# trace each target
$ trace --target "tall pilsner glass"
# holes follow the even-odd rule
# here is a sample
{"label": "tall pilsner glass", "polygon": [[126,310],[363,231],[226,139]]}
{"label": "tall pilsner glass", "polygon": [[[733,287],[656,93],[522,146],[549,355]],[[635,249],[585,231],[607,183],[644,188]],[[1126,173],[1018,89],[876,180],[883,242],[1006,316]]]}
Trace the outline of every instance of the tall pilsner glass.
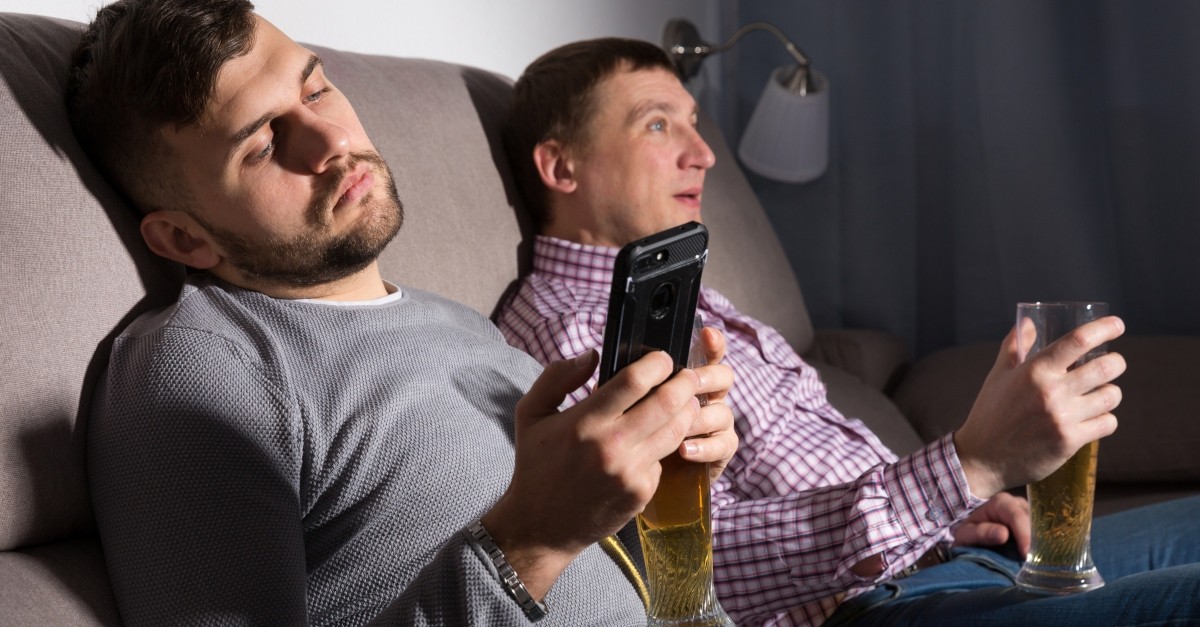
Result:
{"label": "tall pilsner glass", "polygon": [[[1090,549],[1090,533],[1092,521],[1098,446],[1098,441],[1093,441],[1080,449],[1056,471],[1044,479],[1027,486],[1031,509],[1032,539],[1030,551],[1016,579],[1017,586],[1027,591],[1043,594],[1067,594],[1099,588],[1105,584],[1093,562]],[[1083,324],[1109,314],[1107,304],[1095,302],[1055,302],[1051,303],[1019,303],[1017,311],[1018,330],[1031,322],[1038,333],[1036,340],[1022,360]],[[1106,353],[1106,345],[1101,345],[1080,359],[1075,367]]]}
{"label": "tall pilsner glass", "polygon": [[[677,452],[662,460],[662,474],[655,494],[642,513],[637,516],[637,524],[647,572],[649,599],[646,623],[650,626],[734,626],[717,601],[713,580],[713,569],[709,471],[708,464],[685,461]],[[700,320],[697,315],[688,367],[704,365],[704,358],[699,341]]]}

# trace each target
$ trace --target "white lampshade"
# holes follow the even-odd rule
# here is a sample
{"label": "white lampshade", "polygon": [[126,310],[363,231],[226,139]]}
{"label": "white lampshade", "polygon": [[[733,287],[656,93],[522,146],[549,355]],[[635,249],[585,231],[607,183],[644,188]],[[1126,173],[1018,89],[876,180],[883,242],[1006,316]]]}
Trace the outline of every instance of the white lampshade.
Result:
{"label": "white lampshade", "polygon": [[795,68],[783,65],[774,71],[766,85],[739,144],[738,156],[747,168],[765,177],[784,182],[801,183],[816,179],[825,172],[828,162],[829,126],[829,86],[826,77],[819,72],[811,71],[808,93],[803,95],[790,91],[783,83],[783,78]]}

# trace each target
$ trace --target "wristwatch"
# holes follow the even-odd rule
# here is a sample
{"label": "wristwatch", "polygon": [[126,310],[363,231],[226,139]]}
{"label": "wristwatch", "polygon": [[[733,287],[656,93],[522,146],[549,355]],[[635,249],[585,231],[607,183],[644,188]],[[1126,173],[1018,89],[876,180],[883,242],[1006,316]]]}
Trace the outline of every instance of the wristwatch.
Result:
{"label": "wristwatch", "polygon": [[547,613],[547,608],[544,604],[534,600],[498,546],[480,521],[476,521],[468,527],[468,531],[474,539],[485,551],[498,571],[502,585],[506,590],[517,602],[526,616],[531,621],[537,621],[545,617]]}

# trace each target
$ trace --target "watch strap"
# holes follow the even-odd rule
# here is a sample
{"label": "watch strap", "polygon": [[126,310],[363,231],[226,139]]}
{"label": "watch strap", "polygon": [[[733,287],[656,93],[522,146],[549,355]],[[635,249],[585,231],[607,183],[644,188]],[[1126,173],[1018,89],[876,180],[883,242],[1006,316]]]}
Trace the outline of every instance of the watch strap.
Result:
{"label": "watch strap", "polygon": [[516,601],[530,621],[537,621],[545,617],[547,613],[547,607],[532,597],[507,559],[483,525],[481,521],[476,521],[468,527],[468,531],[472,537],[486,553],[499,573],[501,584]]}

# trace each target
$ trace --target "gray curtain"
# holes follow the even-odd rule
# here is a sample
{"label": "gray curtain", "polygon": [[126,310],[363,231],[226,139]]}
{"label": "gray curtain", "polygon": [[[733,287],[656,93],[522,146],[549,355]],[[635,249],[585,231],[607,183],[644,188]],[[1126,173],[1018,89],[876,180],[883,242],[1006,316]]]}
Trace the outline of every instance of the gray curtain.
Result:
{"label": "gray curtain", "polygon": [[[805,185],[782,184],[749,175],[798,273],[816,327],[883,328],[905,337],[918,355],[947,346],[1001,338],[1013,324],[1015,302],[1026,300],[1107,300],[1135,334],[1200,335],[1200,58],[1200,2],[1189,0],[915,0],[911,1],[745,0],[725,7],[723,33],[701,34],[720,42],[739,25],[763,19],[781,27],[831,80],[831,167],[823,178]],[[789,59],[777,42],[766,33],[749,37],[720,59],[720,83],[728,85],[717,116],[735,143],[772,68]]]}

